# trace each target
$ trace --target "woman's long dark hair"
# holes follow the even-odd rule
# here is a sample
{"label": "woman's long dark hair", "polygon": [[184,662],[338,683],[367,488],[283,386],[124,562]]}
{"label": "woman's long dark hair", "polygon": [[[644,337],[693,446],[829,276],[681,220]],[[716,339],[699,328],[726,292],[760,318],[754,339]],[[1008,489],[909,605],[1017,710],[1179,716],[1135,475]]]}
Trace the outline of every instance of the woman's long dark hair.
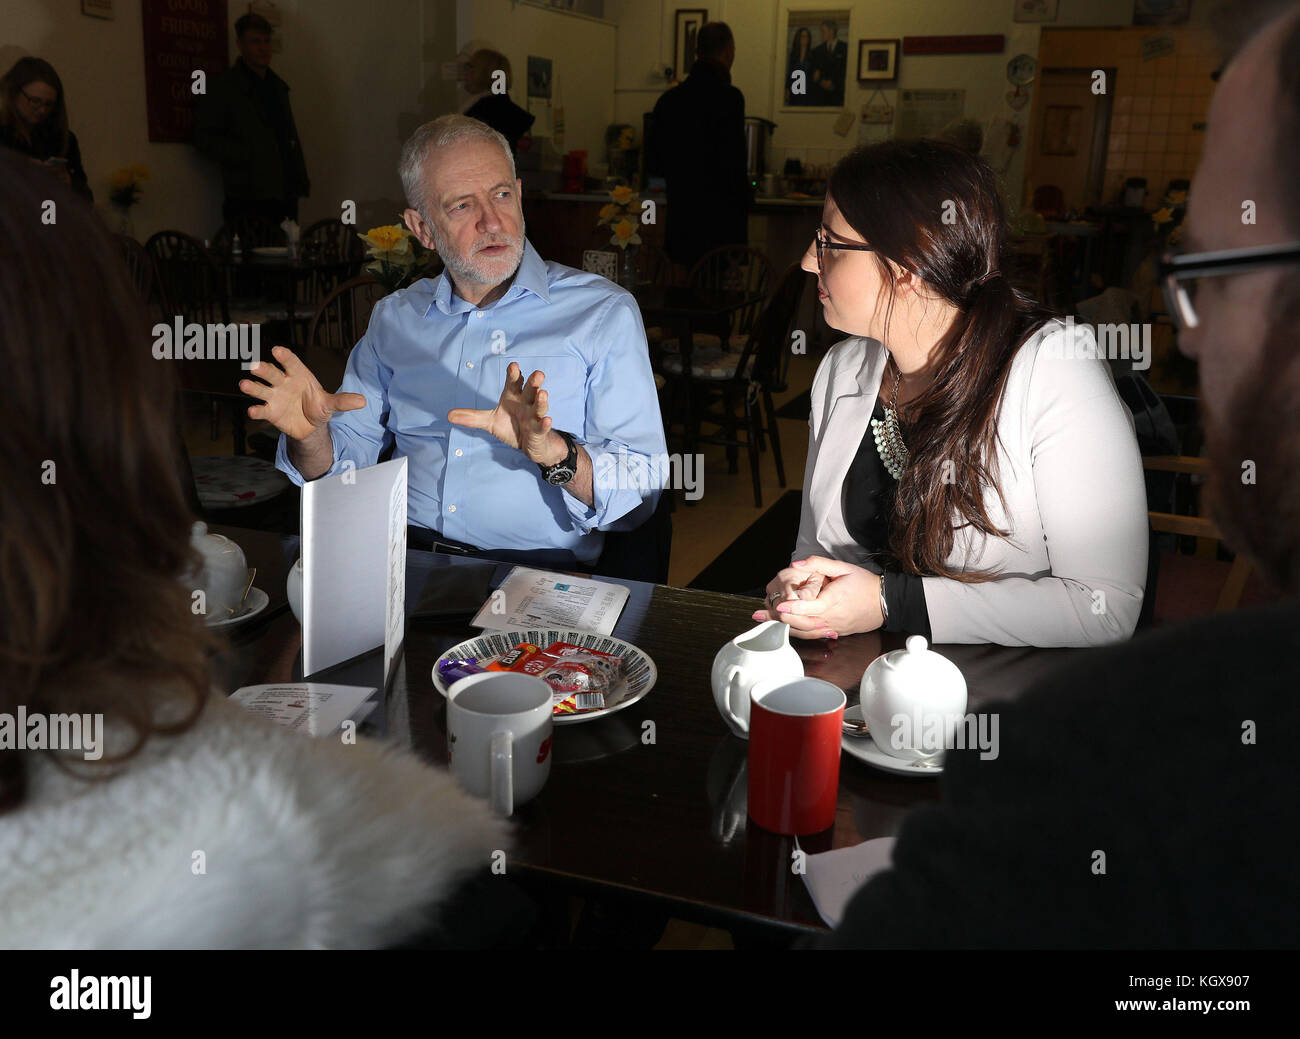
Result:
{"label": "woman's long dark hair", "polygon": [[30,142],[30,134],[16,109],[18,93],[32,82],[43,82],[56,91],[57,98],[54,108],[40,126],[49,128],[45,132],[54,134],[54,144],[58,155],[66,156],[68,147],[68,123],[64,91],[58,74],[47,61],[34,57],[25,57],[18,60],[0,80],[0,123],[12,130],[26,143]]}
{"label": "woman's long dark hair", "polygon": [[[5,373],[4,403],[0,411],[0,657],[0,713],[14,715],[20,705],[30,712],[103,714],[105,727],[134,732],[134,747],[95,763],[100,766],[130,757],[153,733],[182,731],[197,719],[210,691],[206,650],[212,646],[181,579],[199,562],[190,545],[191,515],[177,474],[174,367],[152,358],[150,319],[128,276],[120,248],[89,205],[20,157],[0,149],[0,370]],[[0,813],[22,803],[30,751],[0,750]]]}
{"label": "woman's long dark hair", "polygon": [[[790,56],[790,66],[792,67],[807,59],[812,49],[812,36],[809,29],[802,27],[797,29],[791,45]],[[800,37],[806,38],[808,45],[802,56],[799,52]]]}
{"label": "woman's long dark hair", "polygon": [[893,140],[856,149],[835,165],[827,189],[847,222],[873,250],[889,295],[884,328],[893,309],[895,274],[886,259],[912,273],[961,313],[930,355],[931,384],[910,406],[914,417],[905,436],[911,458],[897,486],[890,526],[890,552],[901,571],[973,582],[990,579],[994,574],[949,566],[957,528],[969,526],[988,536],[1010,536],[993,523],[983,503],[987,489],[998,490],[995,457],[998,412],[1012,360],[1024,341],[1054,315],[1052,311],[1015,290],[1000,269],[1007,229],[995,175],[986,162],[950,144],[932,140]]}

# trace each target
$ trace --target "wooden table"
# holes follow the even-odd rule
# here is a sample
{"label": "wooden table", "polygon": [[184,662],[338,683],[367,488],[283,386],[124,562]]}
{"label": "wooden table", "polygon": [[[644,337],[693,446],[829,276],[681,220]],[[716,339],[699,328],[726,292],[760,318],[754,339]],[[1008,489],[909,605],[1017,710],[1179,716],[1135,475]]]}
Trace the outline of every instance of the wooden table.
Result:
{"label": "wooden table", "polygon": [[[801,878],[792,872],[793,839],[763,831],[745,817],[747,743],[730,734],[713,704],[709,674],[714,654],[728,639],[751,628],[756,599],[623,580],[633,593],[614,634],[646,650],[659,668],[658,683],[642,701],[608,718],[555,728],[553,773],[540,796],[517,811],[518,841],[507,866],[512,875],[549,889],[589,895],[620,894],[654,904],[679,918],[753,934],[814,932],[823,926]],[[256,584],[272,597],[267,612],[236,631],[218,663],[218,678],[229,691],[247,683],[299,680],[301,631],[288,610],[283,582],[297,552],[297,539],[226,527],[258,569]],[[403,659],[382,711],[373,714],[375,734],[409,746],[428,761],[446,765],[446,703],[431,681],[432,666],[443,651],[477,633],[463,624],[411,619]],[[798,841],[810,853],[894,834],[909,808],[939,799],[941,782],[933,776],[907,777],[886,773],[843,755],[836,822],[830,830]],[[971,711],[1013,697],[1075,652],[979,646],[936,647],[961,667],[968,682]],[[850,705],[857,702],[861,673],[880,652],[901,646],[900,635],[873,633],[826,642],[793,640],[809,674],[845,688]],[[427,579],[450,566],[488,566],[502,580],[510,565],[413,551],[408,554],[408,612],[418,600]],[[329,681],[374,685],[380,668],[376,653],[330,674]]]}

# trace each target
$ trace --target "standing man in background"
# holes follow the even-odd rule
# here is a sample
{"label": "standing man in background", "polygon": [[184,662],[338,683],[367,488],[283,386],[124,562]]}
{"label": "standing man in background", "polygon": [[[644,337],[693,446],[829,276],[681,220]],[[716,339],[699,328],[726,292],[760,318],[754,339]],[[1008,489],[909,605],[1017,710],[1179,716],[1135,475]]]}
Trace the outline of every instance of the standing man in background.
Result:
{"label": "standing man in background", "polygon": [[240,56],[232,66],[209,84],[208,93],[201,98],[194,119],[194,145],[221,167],[225,190],[223,217],[227,223],[246,217],[258,217],[276,225],[286,218],[297,219],[299,199],[310,194],[310,184],[290,105],[288,85],[270,69],[272,28],[260,15],[247,14],[237,19],[235,26]]}
{"label": "standing man in background", "polygon": [[845,88],[847,64],[847,45],[837,38],[837,23],[833,20],[824,20],[820,27],[823,42],[813,49],[810,61],[812,72],[810,93],[816,105],[827,106],[842,106],[845,102]]}
{"label": "standing man in background", "polygon": [[685,81],[664,93],[655,106],[648,150],[648,173],[665,177],[667,193],[665,245],[672,262],[688,270],[705,252],[723,244],[748,244],[748,209],[752,194],[747,171],[743,92],[731,85],[730,71],[736,55],[733,35],[726,23],[710,22],[700,28],[697,38],[697,59]]}

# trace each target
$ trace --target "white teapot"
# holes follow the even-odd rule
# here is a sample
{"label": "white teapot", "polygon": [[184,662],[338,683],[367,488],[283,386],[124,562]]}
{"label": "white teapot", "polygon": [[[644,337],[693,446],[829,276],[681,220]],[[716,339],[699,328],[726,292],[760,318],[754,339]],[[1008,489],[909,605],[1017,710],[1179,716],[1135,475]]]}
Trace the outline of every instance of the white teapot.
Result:
{"label": "white teapot", "polygon": [[906,640],[906,648],[881,655],[866,669],[860,684],[860,701],[862,713],[874,742],[882,752],[898,758],[916,760],[940,754],[953,743],[955,729],[964,719],[967,702],[967,686],[961,671],[947,658],[929,649],[923,636],[915,635]]}
{"label": "white teapot", "polygon": [[724,720],[735,735],[747,739],[750,710],[750,690],[759,682],[769,680],[790,680],[804,677],[803,661],[789,642],[789,626],[781,621],[766,621],[747,632],[734,638],[719,650],[712,665],[711,681],[715,702]]}
{"label": "white teapot", "polygon": [[202,591],[201,609],[208,624],[231,617],[239,609],[248,583],[249,574],[245,555],[239,545],[227,537],[209,532],[205,523],[198,521],[192,525],[191,544],[202,556],[202,563],[197,573],[192,572],[185,577],[185,585],[193,593]]}

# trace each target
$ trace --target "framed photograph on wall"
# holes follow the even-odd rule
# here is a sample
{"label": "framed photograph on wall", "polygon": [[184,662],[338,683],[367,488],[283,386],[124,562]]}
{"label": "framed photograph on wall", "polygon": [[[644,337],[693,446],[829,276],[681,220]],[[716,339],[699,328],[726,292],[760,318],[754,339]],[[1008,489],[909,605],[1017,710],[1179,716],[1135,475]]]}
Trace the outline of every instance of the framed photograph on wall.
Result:
{"label": "framed photograph on wall", "polygon": [[676,9],[675,14],[675,31],[674,72],[677,80],[684,80],[688,74],[697,57],[697,40],[698,30],[708,21],[708,13],[706,9]]}
{"label": "framed photograph on wall", "polygon": [[859,82],[870,82],[893,81],[897,76],[897,64],[900,41],[896,39],[860,40],[858,46],[858,59],[857,78]]}
{"label": "framed photograph on wall", "polygon": [[1013,13],[1013,21],[1020,23],[1037,23],[1056,22],[1058,14],[1059,0],[1015,0],[1015,5]]}
{"label": "framed photograph on wall", "polygon": [[785,107],[799,109],[839,109],[845,105],[850,9],[845,9],[788,10],[784,47],[786,64],[782,103]]}

